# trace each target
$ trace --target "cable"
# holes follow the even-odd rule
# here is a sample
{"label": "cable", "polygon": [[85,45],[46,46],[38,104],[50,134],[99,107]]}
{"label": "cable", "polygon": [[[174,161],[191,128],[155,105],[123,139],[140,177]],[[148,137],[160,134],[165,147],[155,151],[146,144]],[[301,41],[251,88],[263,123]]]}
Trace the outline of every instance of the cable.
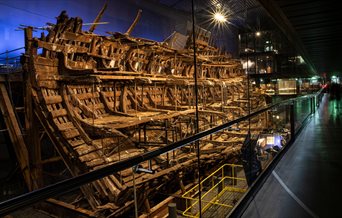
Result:
{"label": "cable", "polygon": [[52,18],[47,16],[34,12],[30,11],[26,9],[19,8],[5,3],[4,2],[0,2],[0,5],[2,5],[15,9],[23,11],[34,15],[39,16],[50,19],[54,19]]}
{"label": "cable", "polygon": [[[192,29],[193,29],[192,33],[193,43],[194,63],[194,73],[195,87],[194,85],[195,93],[195,98],[196,118],[196,124],[195,128],[196,134],[199,133],[199,119],[198,100],[198,90],[197,71],[197,63],[196,52],[195,25],[195,15],[194,4],[194,0],[192,0]],[[201,195],[201,188],[200,161],[200,148],[199,141],[197,141],[195,142],[197,149],[197,158],[198,170],[198,174],[199,200],[199,217],[201,218],[202,216]]]}

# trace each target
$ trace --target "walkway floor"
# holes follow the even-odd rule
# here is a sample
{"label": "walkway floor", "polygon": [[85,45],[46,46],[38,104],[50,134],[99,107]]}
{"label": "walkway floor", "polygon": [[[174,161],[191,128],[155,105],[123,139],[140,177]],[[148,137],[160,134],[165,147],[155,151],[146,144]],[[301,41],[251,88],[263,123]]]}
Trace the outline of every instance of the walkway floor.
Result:
{"label": "walkway floor", "polygon": [[330,218],[335,217],[342,217],[342,111],[342,101],[330,100],[326,94],[319,109],[299,135],[295,142],[292,146],[280,161],[261,189],[257,194],[242,217],[278,218],[285,218],[326,217]]}

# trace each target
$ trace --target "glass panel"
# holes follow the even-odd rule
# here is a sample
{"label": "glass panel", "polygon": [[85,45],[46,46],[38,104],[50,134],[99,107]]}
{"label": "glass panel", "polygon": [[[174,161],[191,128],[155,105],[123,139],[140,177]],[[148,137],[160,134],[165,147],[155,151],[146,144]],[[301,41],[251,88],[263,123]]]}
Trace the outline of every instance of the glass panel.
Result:
{"label": "glass panel", "polygon": [[312,102],[312,98],[304,98],[295,101],[295,127],[296,131],[302,126],[305,120],[311,113],[312,107],[314,102]]}

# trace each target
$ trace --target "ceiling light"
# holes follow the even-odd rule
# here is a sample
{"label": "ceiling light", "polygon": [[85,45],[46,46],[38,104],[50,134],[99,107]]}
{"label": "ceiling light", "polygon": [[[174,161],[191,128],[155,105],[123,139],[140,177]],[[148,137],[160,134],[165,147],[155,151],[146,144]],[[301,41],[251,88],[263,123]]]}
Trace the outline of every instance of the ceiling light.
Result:
{"label": "ceiling light", "polygon": [[259,32],[258,30],[256,33],[256,36],[260,36],[261,34],[260,30]]}
{"label": "ceiling light", "polygon": [[222,13],[218,12],[217,11],[214,15],[214,20],[219,23],[223,23],[227,21],[227,19]]}

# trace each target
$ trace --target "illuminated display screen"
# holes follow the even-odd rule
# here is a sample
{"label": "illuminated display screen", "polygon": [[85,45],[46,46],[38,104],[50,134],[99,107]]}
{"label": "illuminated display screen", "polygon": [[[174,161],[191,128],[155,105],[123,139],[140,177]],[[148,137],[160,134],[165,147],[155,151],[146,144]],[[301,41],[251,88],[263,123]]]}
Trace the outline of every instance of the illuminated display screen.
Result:
{"label": "illuminated display screen", "polygon": [[281,135],[261,135],[258,140],[258,144],[261,148],[265,150],[273,147],[276,146],[280,148],[282,148],[282,143],[281,145],[282,137]]}

